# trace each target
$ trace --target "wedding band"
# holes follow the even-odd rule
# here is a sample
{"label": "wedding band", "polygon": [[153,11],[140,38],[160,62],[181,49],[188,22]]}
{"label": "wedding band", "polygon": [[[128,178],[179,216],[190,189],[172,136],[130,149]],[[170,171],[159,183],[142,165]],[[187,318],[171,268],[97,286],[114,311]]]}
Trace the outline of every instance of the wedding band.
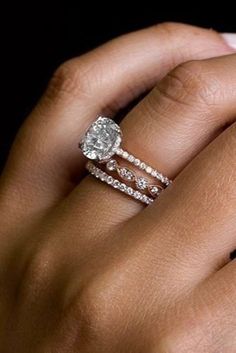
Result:
{"label": "wedding band", "polygon": [[120,126],[111,119],[107,117],[100,116],[88,129],[79,145],[80,148],[84,155],[89,159],[100,162],[105,162],[115,155],[117,155],[131,163],[138,168],[148,174],[162,182],[167,187],[171,182],[168,177],[165,176],[154,168],[137,158],[132,154],[127,151],[123,150],[120,146],[122,141],[122,132]]}
{"label": "wedding band", "polygon": [[149,183],[148,179],[142,176],[138,176],[133,170],[125,166],[121,166],[115,159],[110,159],[106,164],[106,168],[108,171],[115,172],[120,176],[120,178],[124,180],[124,181],[133,182],[138,190],[147,191],[152,197],[156,198],[160,194],[163,189],[162,185],[157,184]]}
{"label": "wedding band", "polygon": [[110,175],[105,172],[101,169],[94,165],[93,162],[89,161],[86,165],[86,169],[88,170],[90,174],[94,176],[101,181],[106,183],[115,189],[116,189],[143,203],[148,205],[152,203],[154,200],[153,198],[149,197],[143,193],[139,191],[135,190],[131,187],[126,185],[126,184],[121,182],[117,179],[114,178]]}

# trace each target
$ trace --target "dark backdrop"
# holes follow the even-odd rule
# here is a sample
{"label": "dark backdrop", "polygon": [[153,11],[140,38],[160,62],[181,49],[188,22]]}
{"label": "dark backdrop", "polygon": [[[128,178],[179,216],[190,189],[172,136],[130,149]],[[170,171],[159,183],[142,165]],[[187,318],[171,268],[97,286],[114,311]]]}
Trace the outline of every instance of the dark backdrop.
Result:
{"label": "dark backdrop", "polygon": [[12,4],[0,14],[3,25],[1,33],[2,38],[1,45],[1,56],[3,60],[1,75],[2,91],[0,141],[0,170],[3,165],[15,134],[23,120],[30,111],[42,93],[53,71],[60,63],[69,58],[80,54],[119,34],[164,21],[176,21],[194,24],[215,29],[222,32],[236,32],[236,22],[233,18],[234,10],[227,2],[221,2],[219,6],[205,2],[205,6],[196,2],[180,7],[180,2],[174,6],[171,2],[156,3],[145,1],[134,4],[111,2],[110,6],[92,2],[83,5],[79,2],[73,3],[67,2],[58,3],[49,7],[50,1],[45,4],[35,2],[30,6],[21,2],[18,6]]}

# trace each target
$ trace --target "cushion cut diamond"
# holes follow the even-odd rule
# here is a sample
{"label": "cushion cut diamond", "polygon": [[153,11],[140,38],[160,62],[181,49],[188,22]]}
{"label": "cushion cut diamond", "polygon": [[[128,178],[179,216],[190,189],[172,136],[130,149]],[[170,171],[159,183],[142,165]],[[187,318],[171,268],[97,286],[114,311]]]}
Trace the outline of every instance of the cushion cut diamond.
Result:
{"label": "cushion cut diamond", "polygon": [[119,126],[112,119],[105,117],[99,117],[90,127],[86,133],[79,146],[85,156],[90,159],[100,161],[107,160],[115,154],[121,143],[121,130]]}

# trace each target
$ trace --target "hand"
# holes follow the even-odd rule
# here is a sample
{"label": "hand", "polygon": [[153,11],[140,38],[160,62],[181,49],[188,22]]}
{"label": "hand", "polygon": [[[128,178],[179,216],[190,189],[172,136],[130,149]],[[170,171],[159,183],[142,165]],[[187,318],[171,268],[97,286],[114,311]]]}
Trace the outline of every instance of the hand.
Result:
{"label": "hand", "polygon": [[[236,129],[234,124],[236,108],[236,56],[220,35],[215,32],[177,24],[164,24],[119,38],[86,55],[63,64],[56,72],[45,95],[19,132],[0,182],[0,211],[1,217],[0,246],[0,348],[3,353],[65,353],[69,352],[144,353],[190,353],[217,352],[232,353],[236,351],[236,264],[229,261],[229,254],[235,247],[236,173],[235,169]],[[121,122],[126,148],[149,162],[175,181],[154,204],[143,210],[143,206],[88,176],[84,177],[84,161],[77,148],[78,142],[86,129],[99,113],[113,114],[153,86],[151,91]]]}

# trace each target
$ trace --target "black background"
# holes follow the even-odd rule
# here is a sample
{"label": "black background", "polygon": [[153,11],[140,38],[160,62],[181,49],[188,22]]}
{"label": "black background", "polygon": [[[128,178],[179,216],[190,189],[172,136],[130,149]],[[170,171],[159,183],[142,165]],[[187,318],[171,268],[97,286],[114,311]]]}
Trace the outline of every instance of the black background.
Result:
{"label": "black background", "polygon": [[1,73],[2,98],[1,102],[0,155],[0,169],[3,165],[8,151],[16,132],[24,119],[31,110],[42,93],[52,73],[59,64],[67,59],[82,53],[117,35],[153,24],[166,21],[175,21],[189,23],[215,29],[221,32],[236,32],[236,21],[233,17],[235,12],[233,6],[224,1],[219,5],[207,2],[203,5],[191,2],[188,6],[165,1],[163,3],[143,1],[136,4],[132,3],[113,2],[108,4],[96,3],[91,2],[86,4],[65,2],[49,3],[35,2],[31,5],[21,2],[17,5],[11,4],[8,9],[4,9],[0,14],[2,26],[1,55],[3,61]]}

